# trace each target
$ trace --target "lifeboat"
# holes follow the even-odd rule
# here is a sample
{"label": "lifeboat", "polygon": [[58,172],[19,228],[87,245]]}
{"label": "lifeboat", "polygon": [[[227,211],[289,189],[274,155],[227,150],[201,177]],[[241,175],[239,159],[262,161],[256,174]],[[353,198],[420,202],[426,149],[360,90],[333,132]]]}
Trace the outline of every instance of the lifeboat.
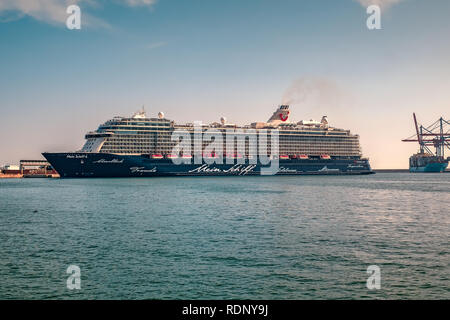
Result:
{"label": "lifeboat", "polygon": [[240,154],[236,154],[237,153],[233,154],[227,154],[227,158],[235,159],[242,158],[242,155]]}
{"label": "lifeboat", "polygon": [[178,155],[174,154],[168,154],[166,157],[169,159],[174,159],[178,158]]}
{"label": "lifeboat", "polygon": [[303,155],[299,155],[298,158],[302,160],[305,160],[309,158],[308,155],[302,154]]}
{"label": "lifeboat", "polygon": [[152,159],[162,159],[163,157],[163,155],[159,154],[153,154],[152,157]]}
{"label": "lifeboat", "polygon": [[328,160],[331,159],[330,155],[324,154],[323,154],[319,157],[324,160]]}
{"label": "lifeboat", "polygon": [[293,159],[297,159],[297,155],[291,155],[290,158]]}
{"label": "lifeboat", "polygon": [[203,157],[206,158],[215,158],[219,157],[214,153],[211,153],[209,154],[203,154]]}
{"label": "lifeboat", "polygon": [[287,155],[281,155],[278,157],[282,160],[288,160],[289,158],[289,156]]}
{"label": "lifeboat", "polygon": [[182,158],[186,159],[190,159],[193,157],[191,155],[185,154],[187,155],[183,154]]}

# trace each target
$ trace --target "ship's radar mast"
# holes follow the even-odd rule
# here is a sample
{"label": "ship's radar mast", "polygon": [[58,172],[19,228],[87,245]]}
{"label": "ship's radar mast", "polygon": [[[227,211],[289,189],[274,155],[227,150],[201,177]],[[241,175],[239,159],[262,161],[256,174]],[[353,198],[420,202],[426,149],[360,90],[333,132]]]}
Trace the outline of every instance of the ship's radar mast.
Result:
{"label": "ship's radar mast", "polygon": [[146,114],[145,110],[144,105],[143,105],[141,110],[136,112],[136,114],[135,112],[132,118],[135,119],[144,119],[146,118]]}

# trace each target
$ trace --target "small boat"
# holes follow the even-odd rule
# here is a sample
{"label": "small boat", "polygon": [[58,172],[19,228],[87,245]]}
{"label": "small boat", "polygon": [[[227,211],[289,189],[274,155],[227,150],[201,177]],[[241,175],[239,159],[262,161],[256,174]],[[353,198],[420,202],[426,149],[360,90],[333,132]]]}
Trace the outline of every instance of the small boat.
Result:
{"label": "small boat", "polygon": [[300,155],[297,157],[302,160],[303,160],[309,159],[309,156],[304,154]]}
{"label": "small boat", "polygon": [[169,159],[174,159],[178,158],[178,155],[174,154],[169,154],[165,157]]}
{"label": "small boat", "polygon": [[278,157],[282,160],[288,160],[289,158],[289,156],[287,155],[281,155]]}
{"label": "small boat", "polygon": [[163,159],[163,155],[161,154],[153,154],[152,157],[152,159]]}
{"label": "small boat", "polygon": [[323,153],[320,157],[321,159],[326,160],[330,160],[331,159],[330,155],[324,154]]}

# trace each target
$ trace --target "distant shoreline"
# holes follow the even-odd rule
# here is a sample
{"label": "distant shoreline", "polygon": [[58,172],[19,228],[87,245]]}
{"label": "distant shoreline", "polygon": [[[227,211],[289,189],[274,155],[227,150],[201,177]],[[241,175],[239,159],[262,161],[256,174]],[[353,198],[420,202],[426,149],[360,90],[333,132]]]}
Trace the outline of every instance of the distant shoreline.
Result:
{"label": "distant shoreline", "polygon": [[[33,178],[59,178],[59,175],[56,174],[52,175],[31,175],[25,176],[21,174],[4,174],[0,173],[0,179],[12,179]],[[372,170],[376,173],[409,173],[409,169],[374,169]],[[450,173],[450,170],[447,170],[442,173]]]}
{"label": "distant shoreline", "polygon": [[409,169],[372,169],[373,171],[378,172],[399,172],[397,173],[404,172],[409,172]]}
{"label": "distant shoreline", "polygon": [[[377,172],[382,173],[409,173],[409,169],[373,169],[373,171],[377,173]],[[450,173],[450,170],[445,170],[444,173]]]}

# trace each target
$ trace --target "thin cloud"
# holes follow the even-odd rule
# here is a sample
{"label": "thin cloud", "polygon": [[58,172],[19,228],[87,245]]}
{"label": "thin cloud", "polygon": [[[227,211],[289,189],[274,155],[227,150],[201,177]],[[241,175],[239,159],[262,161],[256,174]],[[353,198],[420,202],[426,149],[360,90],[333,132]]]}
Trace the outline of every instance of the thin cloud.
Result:
{"label": "thin cloud", "polygon": [[44,21],[51,24],[62,23],[66,22],[67,16],[66,9],[69,4],[77,4],[81,1],[75,0],[77,1],[70,1],[46,0],[35,0],[31,1],[27,0],[0,0],[0,13],[8,13],[17,15],[17,18],[28,16],[40,21]]}
{"label": "thin cloud", "polygon": [[0,23],[4,23],[18,20],[24,17],[26,15],[20,12],[6,11],[8,12],[3,12],[3,14],[0,13]]}
{"label": "thin cloud", "polygon": [[130,6],[151,6],[155,4],[156,2],[156,0],[125,0],[125,3]]}
{"label": "thin cloud", "polygon": [[386,10],[392,6],[404,0],[355,0],[358,2],[364,7],[367,7],[371,5],[378,5],[382,10]]}
{"label": "thin cloud", "polygon": [[166,42],[154,42],[156,43],[151,43],[146,46],[147,49],[154,49],[165,46],[169,43]]}
{"label": "thin cloud", "polygon": [[[101,6],[100,0],[0,0],[0,22],[6,22],[19,19],[23,17],[28,16],[40,21],[51,24],[65,26],[65,22],[68,16],[66,10],[68,6],[74,4],[79,5],[82,9],[82,21],[83,25],[106,28],[112,27],[105,21],[99,18],[92,16],[84,11],[83,4],[90,7],[97,7]],[[118,0],[115,2],[131,7],[142,6],[146,6],[150,7],[156,3],[156,0]]]}

